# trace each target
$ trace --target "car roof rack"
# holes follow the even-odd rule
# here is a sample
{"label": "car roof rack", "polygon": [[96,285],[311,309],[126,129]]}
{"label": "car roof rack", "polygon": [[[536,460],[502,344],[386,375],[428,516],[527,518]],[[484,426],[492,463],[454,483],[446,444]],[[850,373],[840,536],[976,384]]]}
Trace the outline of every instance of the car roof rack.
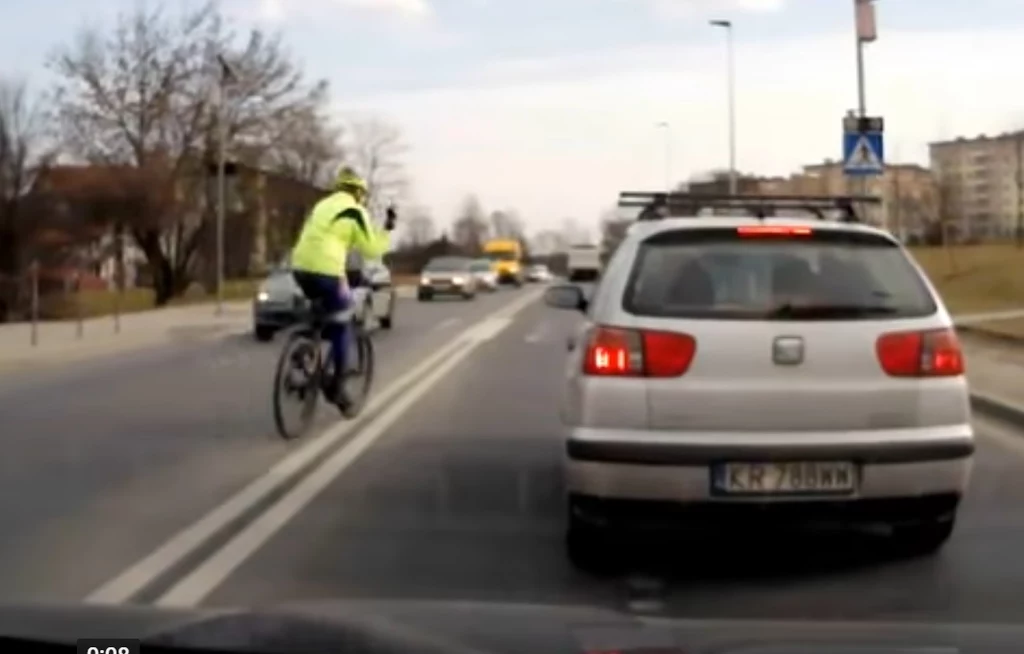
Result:
{"label": "car roof rack", "polygon": [[698,216],[703,209],[732,209],[744,212],[759,219],[775,216],[777,211],[806,211],[821,220],[828,220],[824,212],[829,209],[843,212],[839,222],[854,223],[862,222],[856,210],[856,204],[882,204],[879,196],[763,195],[748,195],[696,194],[677,192],[656,192],[626,191],[620,193],[618,204],[619,208],[642,208],[637,221],[657,220],[674,216]]}

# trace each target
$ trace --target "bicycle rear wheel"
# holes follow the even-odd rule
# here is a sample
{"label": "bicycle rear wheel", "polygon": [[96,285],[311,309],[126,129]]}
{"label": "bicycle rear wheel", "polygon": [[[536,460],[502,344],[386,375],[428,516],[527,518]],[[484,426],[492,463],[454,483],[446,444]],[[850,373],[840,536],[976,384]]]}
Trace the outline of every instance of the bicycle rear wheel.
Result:
{"label": "bicycle rear wheel", "polygon": [[340,413],[347,418],[355,418],[361,413],[369,399],[374,379],[375,364],[373,343],[368,332],[361,326],[357,330],[353,340],[356,360],[355,370],[347,376],[344,382],[347,388],[349,401],[343,406],[339,406]]}
{"label": "bicycle rear wheel", "polygon": [[[315,334],[307,330],[300,330],[290,335],[285,344],[278,361],[274,381],[273,404],[275,424],[279,435],[286,440],[297,439],[307,432],[313,421],[321,388],[322,363],[318,340]],[[289,408],[292,403],[297,404],[298,412],[298,419],[294,425],[288,420]]]}

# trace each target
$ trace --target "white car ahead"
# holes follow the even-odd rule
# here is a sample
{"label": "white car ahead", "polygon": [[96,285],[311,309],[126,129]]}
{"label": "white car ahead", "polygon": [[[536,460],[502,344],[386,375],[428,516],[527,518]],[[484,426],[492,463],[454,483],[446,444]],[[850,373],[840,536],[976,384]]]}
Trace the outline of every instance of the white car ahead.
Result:
{"label": "white car ahead", "polygon": [[[773,199],[734,198],[732,216],[697,217],[691,214],[635,223],[609,263],[591,300],[574,285],[551,286],[545,296],[550,306],[582,311],[585,317],[568,360],[561,411],[567,428],[564,470],[569,497],[569,549],[575,561],[587,564],[626,529],[671,527],[709,519],[766,534],[787,523],[883,526],[897,542],[920,554],[938,549],[952,534],[958,507],[968,487],[975,445],[964,360],[950,316],[934,288],[900,243],[885,231],[851,221],[776,218],[763,207]],[[744,200],[754,216],[743,215]]]}

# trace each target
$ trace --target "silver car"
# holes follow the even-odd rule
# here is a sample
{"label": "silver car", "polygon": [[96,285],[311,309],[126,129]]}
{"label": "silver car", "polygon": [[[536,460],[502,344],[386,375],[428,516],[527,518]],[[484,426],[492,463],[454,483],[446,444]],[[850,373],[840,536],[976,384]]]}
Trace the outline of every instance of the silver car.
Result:
{"label": "silver car", "polygon": [[480,288],[490,292],[497,291],[499,286],[498,275],[493,269],[491,261],[487,259],[477,259],[472,262],[470,266],[471,271],[476,279]]}
{"label": "silver car", "polygon": [[[276,266],[260,286],[252,302],[253,332],[259,341],[271,341],[278,330],[290,327],[303,315],[307,300],[293,277],[288,257]],[[368,324],[373,328],[392,329],[396,303],[396,293],[391,281],[390,272],[382,263],[375,261],[365,263],[363,274],[367,287],[354,289],[353,296],[356,314],[365,319],[373,319]]]}
{"label": "silver car", "polygon": [[418,300],[422,302],[431,300],[438,296],[456,296],[466,300],[471,300],[475,299],[479,285],[471,270],[472,259],[466,257],[450,256],[432,258],[421,272],[421,277],[417,291]]}
{"label": "silver car", "polygon": [[633,224],[589,301],[575,285],[549,287],[545,299],[550,306],[582,311],[586,316],[571,346],[562,398],[562,418],[567,427],[564,468],[569,499],[569,552],[578,564],[593,563],[615,530],[680,526],[700,517],[769,531],[786,522],[842,526],[881,525],[896,542],[919,554],[938,550],[952,533],[958,505],[968,486],[975,446],[964,362],[950,316],[934,288],[892,234],[856,223],[768,217],[680,217]]}

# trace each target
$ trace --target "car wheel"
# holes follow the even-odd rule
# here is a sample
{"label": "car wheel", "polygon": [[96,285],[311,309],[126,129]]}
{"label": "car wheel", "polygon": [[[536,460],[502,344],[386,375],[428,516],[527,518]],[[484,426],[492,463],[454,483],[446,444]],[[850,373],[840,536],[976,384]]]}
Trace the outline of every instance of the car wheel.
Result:
{"label": "car wheel", "polygon": [[955,522],[955,517],[929,520],[914,524],[893,526],[892,538],[897,548],[902,552],[912,555],[927,555],[937,552],[946,543],[953,533]]}
{"label": "car wheel", "polygon": [[257,340],[264,342],[272,340],[276,330],[272,327],[263,325],[256,325],[254,329],[254,334]]}
{"label": "car wheel", "polygon": [[396,298],[394,292],[390,296],[388,304],[387,314],[378,318],[379,327],[385,330],[391,330],[393,323],[393,317],[395,306],[395,302]]}
{"label": "car wheel", "polygon": [[417,297],[418,297],[418,301],[423,302],[429,301],[432,299],[432,295],[430,293],[426,293],[420,292]]}
{"label": "car wheel", "polygon": [[613,537],[605,529],[585,524],[578,519],[570,516],[569,523],[565,536],[566,554],[571,564],[576,568],[584,572],[599,575],[606,575],[615,573],[615,550]]}

